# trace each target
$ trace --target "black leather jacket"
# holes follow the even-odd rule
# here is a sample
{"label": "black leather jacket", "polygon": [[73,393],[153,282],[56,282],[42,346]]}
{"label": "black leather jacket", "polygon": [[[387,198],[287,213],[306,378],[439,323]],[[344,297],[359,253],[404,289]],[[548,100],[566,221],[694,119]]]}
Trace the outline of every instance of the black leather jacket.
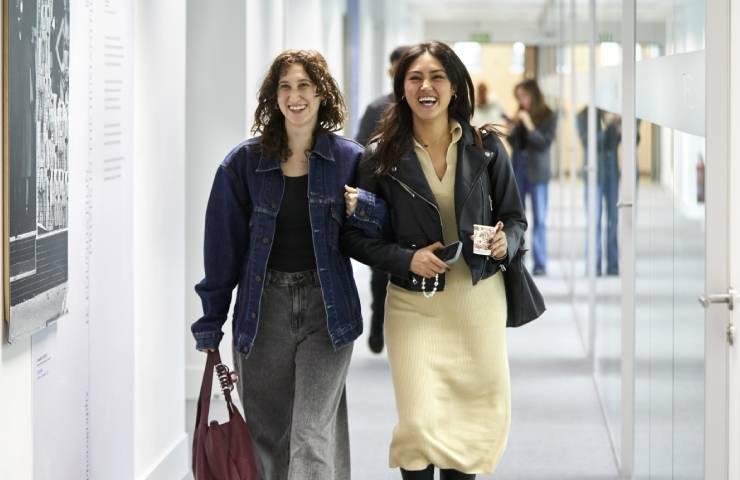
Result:
{"label": "black leather jacket", "polygon": [[[503,269],[522,246],[527,223],[508,155],[497,135],[483,131],[482,148],[476,145],[474,130],[464,123],[462,136],[458,142],[458,159],[455,182],[455,200],[458,235],[463,244],[462,256],[471,270],[473,285]],[[375,144],[370,144],[358,166],[357,187],[372,192],[386,202],[389,219],[385,220],[382,238],[376,238],[356,226],[345,223],[340,236],[340,248],[342,252],[374,268],[390,273],[392,283],[408,290],[421,291],[421,279],[409,271],[411,260],[416,250],[438,241],[445,243],[441,219],[434,196],[413,150],[404,154],[396,166],[387,175],[376,175],[374,158]],[[495,225],[498,220],[503,221],[508,243],[508,255],[503,261],[495,261],[490,257],[473,254],[472,246],[473,224]],[[438,291],[444,290],[444,275],[440,275]]]}

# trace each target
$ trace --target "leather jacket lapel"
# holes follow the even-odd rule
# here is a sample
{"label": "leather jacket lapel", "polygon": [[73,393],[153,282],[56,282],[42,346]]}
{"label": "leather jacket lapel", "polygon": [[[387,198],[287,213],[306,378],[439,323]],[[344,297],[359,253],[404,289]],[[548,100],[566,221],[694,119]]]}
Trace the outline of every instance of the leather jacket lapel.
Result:
{"label": "leather jacket lapel", "polygon": [[458,158],[455,182],[455,209],[457,218],[460,219],[462,210],[481,174],[486,171],[492,156],[490,152],[485,151],[481,148],[475,145],[472,138],[472,133],[469,128],[466,128],[458,147]]}
{"label": "leather jacket lapel", "polygon": [[435,197],[429,185],[415,152],[412,150],[403,155],[395,171],[391,170],[391,175],[397,180],[404,183],[408,187],[416,194],[422,196],[424,200],[438,207]]}

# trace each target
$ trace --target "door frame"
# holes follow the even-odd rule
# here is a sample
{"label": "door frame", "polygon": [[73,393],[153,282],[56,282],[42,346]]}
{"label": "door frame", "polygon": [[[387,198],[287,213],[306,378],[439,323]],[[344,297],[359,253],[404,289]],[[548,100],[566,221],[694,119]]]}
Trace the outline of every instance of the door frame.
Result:
{"label": "door frame", "polygon": [[[740,9],[736,4],[735,8],[730,7],[730,93],[730,131],[736,131],[740,126]],[[740,347],[737,343],[730,351],[728,356],[729,402],[728,409],[729,431],[728,452],[740,452]],[[730,275],[731,285],[740,289],[740,208],[730,208],[729,217]],[[728,158],[730,165],[729,206],[735,206],[740,205],[740,192],[731,186],[740,186],[740,166],[736,163],[740,156],[740,140],[736,135],[730,137],[730,154]],[[740,480],[740,454],[730,454],[729,460],[729,480]],[[740,306],[731,313],[731,320],[736,328],[740,328]]]}
{"label": "door frame", "polygon": [[[706,94],[706,151],[707,165],[705,171],[706,224],[705,263],[705,294],[727,293],[730,285],[730,215],[733,211],[730,207],[732,179],[730,173],[731,112],[730,97],[730,61],[731,57],[730,0],[706,0]],[[730,454],[729,443],[730,392],[729,383],[729,373],[730,347],[727,341],[727,329],[732,313],[726,304],[713,304],[705,309],[705,404],[704,479],[729,479]]]}

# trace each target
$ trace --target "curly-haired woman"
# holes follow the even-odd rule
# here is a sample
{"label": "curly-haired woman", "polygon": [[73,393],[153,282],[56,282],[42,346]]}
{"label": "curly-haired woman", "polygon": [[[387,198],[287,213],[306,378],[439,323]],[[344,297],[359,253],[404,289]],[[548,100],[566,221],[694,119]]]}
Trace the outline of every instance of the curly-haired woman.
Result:
{"label": "curly-haired woman", "polygon": [[[238,287],[233,319],[235,363],[240,376],[239,392],[255,444],[263,480],[350,479],[350,473],[345,381],[352,350],[352,343],[362,332],[360,304],[349,259],[338,251],[339,230],[345,219],[344,185],[354,181],[356,167],[364,149],[357,142],[332,134],[342,126],[345,114],[344,101],[323,57],[316,51],[285,51],[274,60],[260,88],[253,132],[260,135],[241,143],[228,154],[217,170],[206,213],[205,238],[205,278],[195,287],[203,303],[204,315],[191,326],[199,351],[218,348],[234,287]],[[369,214],[374,205],[360,207]]]}

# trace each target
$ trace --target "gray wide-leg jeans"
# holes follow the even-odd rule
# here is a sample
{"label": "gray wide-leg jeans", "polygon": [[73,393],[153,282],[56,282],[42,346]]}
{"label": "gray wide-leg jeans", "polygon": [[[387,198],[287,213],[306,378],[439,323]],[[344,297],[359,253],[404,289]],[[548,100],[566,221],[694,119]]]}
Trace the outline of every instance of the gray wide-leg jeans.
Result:
{"label": "gray wide-leg jeans", "polygon": [[262,480],[350,480],[350,457],[345,382],[352,352],[352,344],[335,352],[328,334],[325,311],[318,276],[315,271],[292,273],[268,271],[261,304],[260,322],[254,346],[249,355],[235,354],[234,362],[240,378],[238,388],[248,426],[255,442]]}

